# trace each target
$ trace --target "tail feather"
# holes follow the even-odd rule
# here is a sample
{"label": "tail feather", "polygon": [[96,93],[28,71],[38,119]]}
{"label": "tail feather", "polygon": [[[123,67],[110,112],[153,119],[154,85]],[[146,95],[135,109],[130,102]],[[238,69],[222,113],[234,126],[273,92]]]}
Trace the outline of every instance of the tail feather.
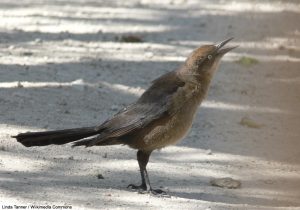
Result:
{"label": "tail feather", "polygon": [[18,142],[22,144],[27,147],[36,146],[44,146],[52,144],[59,145],[60,145],[75,141],[88,137],[98,134],[102,131],[96,128],[98,127],[84,127],[86,128],[81,128],[69,129],[53,131],[37,132],[31,132],[18,134],[17,136],[13,136],[13,138],[16,138]]}
{"label": "tail feather", "polygon": [[120,144],[124,144],[125,143],[121,140],[117,138],[107,138],[104,136],[98,135],[98,136],[74,142],[72,146],[72,147],[83,146],[88,147],[97,145],[98,146],[116,145]]}
{"label": "tail feather", "polygon": [[85,140],[81,140],[73,143],[72,147],[81,146],[89,147],[91,142],[91,139],[83,139]]}

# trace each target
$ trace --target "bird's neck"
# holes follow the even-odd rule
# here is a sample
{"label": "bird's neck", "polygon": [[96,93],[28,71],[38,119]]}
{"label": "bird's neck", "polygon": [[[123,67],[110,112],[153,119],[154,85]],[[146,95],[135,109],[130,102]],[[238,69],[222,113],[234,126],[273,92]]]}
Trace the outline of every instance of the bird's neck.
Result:
{"label": "bird's neck", "polygon": [[203,73],[205,72],[198,73],[193,69],[185,67],[187,66],[183,66],[176,71],[176,72],[179,78],[183,81],[191,86],[195,86],[195,88],[199,90],[199,94],[206,96],[211,80],[213,75],[209,73]]}

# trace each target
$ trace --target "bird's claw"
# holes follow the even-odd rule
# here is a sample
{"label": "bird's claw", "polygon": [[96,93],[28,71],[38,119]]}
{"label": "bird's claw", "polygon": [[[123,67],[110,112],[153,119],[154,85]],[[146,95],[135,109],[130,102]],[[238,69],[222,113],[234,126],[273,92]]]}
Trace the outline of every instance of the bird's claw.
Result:
{"label": "bird's claw", "polygon": [[138,185],[130,184],[126,187],[134,190],[136,190],[139,192],[137,193],[144,194],[149,194],[155,196],[170,197],[166,192],[160,189],[151,189],[153,188],[147,189],[148,188],[144,185]]}
{"label": "bird's claw", "polygon": [[126,187],[134,190],[136,190],[147,191],[147,187],[144,185],[138,185],[130,184]]}

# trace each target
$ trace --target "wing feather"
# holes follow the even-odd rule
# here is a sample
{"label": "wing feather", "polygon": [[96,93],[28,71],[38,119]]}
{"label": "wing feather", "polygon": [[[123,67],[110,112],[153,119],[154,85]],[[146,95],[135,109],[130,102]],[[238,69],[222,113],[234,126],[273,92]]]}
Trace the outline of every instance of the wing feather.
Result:
{"label": "wing feather", "polygon": [[91,141],[89,145],[95,145],[101,142],[110,138],[118,138],[129,133],[142,128],[146,126],[154,120],[162,117],[168,114],[170,99],[174,93],[176,93],[177,89],[183,86],[184,82],[177,77],[176,72],[171,72],[162,76],[153,82],[152,86],[143,94],[137,102],[127,107],[102,124],[99,128],[102,128],[104,131],[97,137]]}

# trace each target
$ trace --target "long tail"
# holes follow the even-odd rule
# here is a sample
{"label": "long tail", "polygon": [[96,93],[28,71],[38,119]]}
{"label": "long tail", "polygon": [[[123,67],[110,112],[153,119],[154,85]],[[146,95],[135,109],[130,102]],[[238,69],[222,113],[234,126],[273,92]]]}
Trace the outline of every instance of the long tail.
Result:
{"label": "long tail", "polygon": [[31,132],[18,134],[17,136],[13,136],[13,138],[16,138],[18,142],[22,144],[27,147],[36,146],[46,146],[51,144],[60,145],[79,140],[88,137],[101,133],[101,129],[100,131],[97,127],[86,127],[82,128],[69,129],[53,131],[37,132]]}

